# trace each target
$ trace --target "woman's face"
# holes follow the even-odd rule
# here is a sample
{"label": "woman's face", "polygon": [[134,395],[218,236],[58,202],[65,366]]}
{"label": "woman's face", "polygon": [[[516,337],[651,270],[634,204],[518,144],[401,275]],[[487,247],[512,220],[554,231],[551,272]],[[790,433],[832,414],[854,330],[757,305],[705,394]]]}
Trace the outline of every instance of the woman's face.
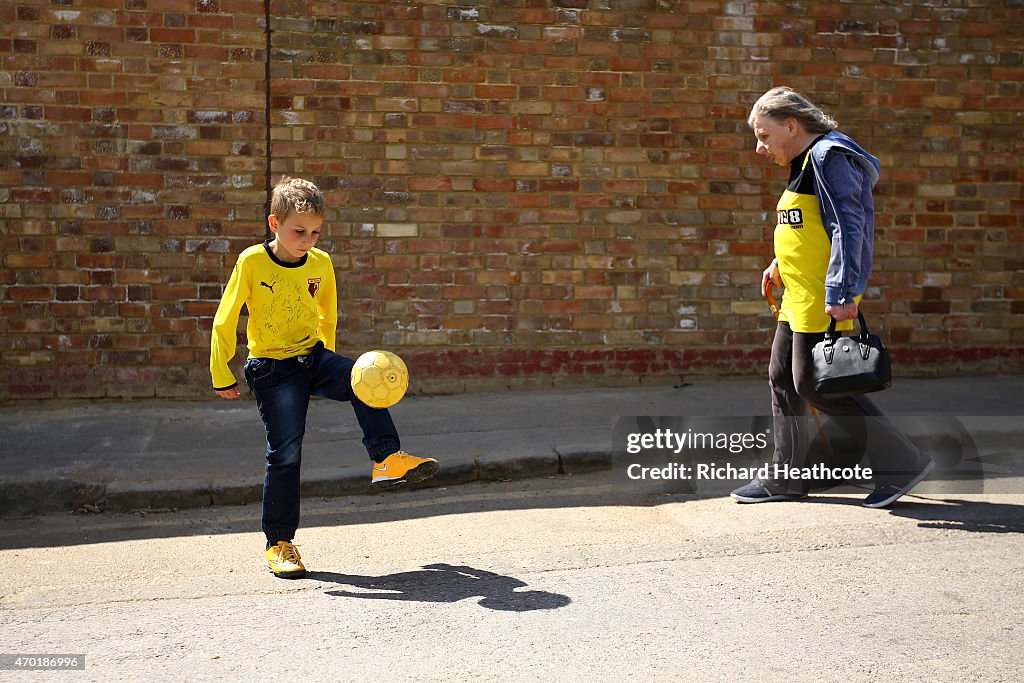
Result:
{"label": "woman's face", "polygon": [[774,163],[781,166],[787,166],[803,149],[797,149],[801,130],[796,119],[790,118],[780,121],[767,116],[758,115],[753,120],[753,131],[757,140],[756,147],[756,153],[767,157]]}

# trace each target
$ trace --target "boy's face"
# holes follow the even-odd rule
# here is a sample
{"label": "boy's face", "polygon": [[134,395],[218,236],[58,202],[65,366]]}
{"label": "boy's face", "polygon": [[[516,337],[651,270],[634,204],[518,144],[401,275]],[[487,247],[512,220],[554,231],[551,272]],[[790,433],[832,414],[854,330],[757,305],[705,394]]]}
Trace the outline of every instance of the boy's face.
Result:
{"label": "boy's face", "polygon": [[283,221],[279,221],[276,215],[271,214],[268,219],[269,229],[275,234],[275,238],[271,243],[271,247],[278,258],[287,262],[295,262],[301,260],[310,249],[316,245],[325,216],[319,214],[291,212]]}

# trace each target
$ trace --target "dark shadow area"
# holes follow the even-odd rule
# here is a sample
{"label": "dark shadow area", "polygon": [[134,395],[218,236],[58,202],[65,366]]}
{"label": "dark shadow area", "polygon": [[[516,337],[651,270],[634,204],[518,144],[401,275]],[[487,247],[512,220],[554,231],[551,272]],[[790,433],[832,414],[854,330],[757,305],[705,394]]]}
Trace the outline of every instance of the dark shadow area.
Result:
{"label": "dark shadow area", "polygon": [[[365,496],[304,500],[301,528],[346,526],[481,512],[548,509],[557,516],[558,509],[613,506],[650,507],[729,495],[726,490],[719,496],[689,493],[639,493],[614,482],[611,471],[499,482],[475,482],[447,488],[430,488]],[[7,518],[0,534],[0,549],[67,546],[158,538],[250,533],[259,544],[259,504],[153,512],[144,517],[127,513],[106,513],[94,515],[55,514],[37,517]],[[909,494],[884,512],[920,520],[922,527],[971,531],[1021,533],[1024,529],[1024,505],[956,499],[957,492],[948,490],[942,492]],[[764,503],[769,506],[818,504],[859,505],[871,489],[849,485],[814,491],[804,501]],[[744,505],[736,502],[734,514],[743,514]]]}
{"label": "dark shadow area", "polygon": [[[477,481],[455,486],[401,490],[377,494],[303,499],[300,530],[315,527],[346,526],[491,511],[549,509],[556,513],[558,509],[578,507],[629,506],[648,507],[684,500],[693,496],[636,493],[612,484],[610,470],[586,474],[497,481]],[[0,532],[0,549],[66,546],[158,538],[247,533],[260,534],[260,503],[242,505],[151,511],[145,514],[106,512],[99,514],[79,514],[59,513],[35,516],[3,518],[4,525]]]}
{"label": "dark shadow area", "polygon": [[984,533],[1024,533],[1024,506],[1001,503],[952,499],[932,499],[927,503],[916,502],[911,498],[904,498],[888,511],[893,515],[918,520],[920,528],[941,529],[948,529]]}
{"label": "dark shadow area", "polygon": [[308,572],[305,578],[352,587],[361,590],[330,590],[327,595],[351,598],[419,602],[448,603],[479,597],[477,604],[490,610],[520,612],[555,609],[567,606],[572,601],[568,596],[542,591],[517,591],[528,585],[519,579],[469,567],[438,563],[423,566],[422,570],[398,573],[379,577],[351,575],[327,572]]}

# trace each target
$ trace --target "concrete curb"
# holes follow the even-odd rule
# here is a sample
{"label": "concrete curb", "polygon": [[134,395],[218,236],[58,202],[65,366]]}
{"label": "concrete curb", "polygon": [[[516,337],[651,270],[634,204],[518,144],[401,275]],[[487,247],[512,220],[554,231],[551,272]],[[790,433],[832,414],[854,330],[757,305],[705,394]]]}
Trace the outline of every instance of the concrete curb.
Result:
{"label": "concrete curb", "polygon": [[[43,480],[0,480],[0,517],[30,516],[48,513],[73,512],[130,512],[163,509],[182,509],[257,503],[262,500],[263,478],[236,480],[197,480],[189,479],[154,481],[87,481],[70,478],[55,478]],[[547,452],[537,451],[516,456],[487,455],[446,459],[437,475],[429,481],[408,488],[437,488],[474,482],[548,477],[562,473],[575,473],[611,467],[610,450],[598,468],[570,450],[565,457],[553,449]],[[300,494],[302,498],[333,497],[353,495],[377,495],[370,487],[369,473],[345,471],[335,476],[320,474],[303,477]]]}
{"label": "concrete curb", "polygon": [[571,445],[567,446],[559,446],[554,449],[559,458],[561,466],[560,471],[565,474],[578,474],[611,469],[613,462],[613,448],[609,445]]}
{"label": "concrete curb", "polygon": [[103,500],[106,494],[106,483],[80,481],[69,478],[50,478],[41,480],[0,481],[0,516],[17,516],[32,515],[46,512],[75,510]]}

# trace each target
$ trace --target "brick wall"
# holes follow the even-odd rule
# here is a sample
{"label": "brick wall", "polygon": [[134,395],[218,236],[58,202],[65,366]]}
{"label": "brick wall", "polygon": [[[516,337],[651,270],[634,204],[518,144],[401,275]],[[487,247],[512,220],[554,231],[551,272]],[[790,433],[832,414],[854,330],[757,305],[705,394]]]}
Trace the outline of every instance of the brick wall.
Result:
{"label": "brick wall", "polygon": [[788,84],[811,95],[882,162],[874,281],[865,308],[890,341],[902,374],[1020,371],[1024,354],[1024,126],[1024,12],[1019,1],[823,2],[790,3],[695,0],[514,0],[483,2],[325,2],[273,0],[269,65],[263,3],[237,0],[9,0],[0,14],[0,398],[208,396],[207,350],[211,317],[237,251],[263,238],[267,177],[294,173],[320,183],[331,205],[322,242],[337,265],[341,305],[339,347],[352,353],[383,346],[407,357],[421,390],[650,382],[704,374],[764,374],[772,324],[758,293],[759,274],[769,259],[772,209],[786,174],[755,157],[745,117],[752,100],[773,85]]}

